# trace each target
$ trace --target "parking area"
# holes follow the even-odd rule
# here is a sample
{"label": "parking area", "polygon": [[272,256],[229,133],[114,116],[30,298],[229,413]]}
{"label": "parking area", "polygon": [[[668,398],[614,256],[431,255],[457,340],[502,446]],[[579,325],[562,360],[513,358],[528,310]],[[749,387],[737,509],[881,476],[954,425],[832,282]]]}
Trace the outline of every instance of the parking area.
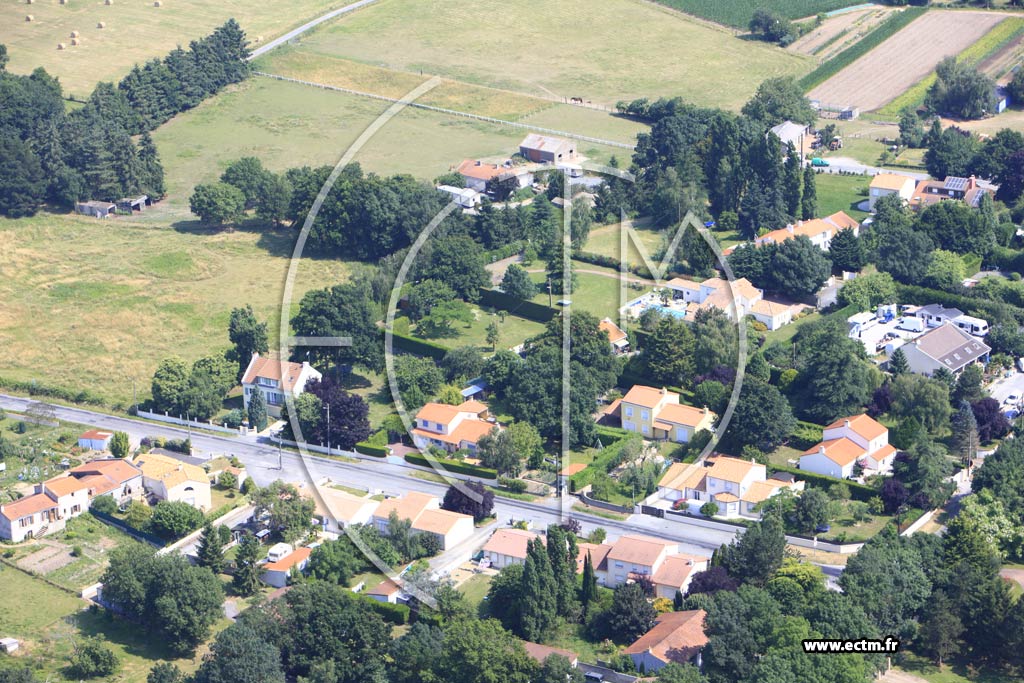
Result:
{"label": "parking area", "polygon": [[863,326],[854,334],[854,338],[863,343],[865,350],[869,356],[873,357],[884,352],[887,345],[894,342],[893,349],[919,336],[923,333],[909,329],[900,329],[901,320],[917,320],[910,318],[902,319],[897,317],[889,321],[875,319],[874,323],[867,326]]}

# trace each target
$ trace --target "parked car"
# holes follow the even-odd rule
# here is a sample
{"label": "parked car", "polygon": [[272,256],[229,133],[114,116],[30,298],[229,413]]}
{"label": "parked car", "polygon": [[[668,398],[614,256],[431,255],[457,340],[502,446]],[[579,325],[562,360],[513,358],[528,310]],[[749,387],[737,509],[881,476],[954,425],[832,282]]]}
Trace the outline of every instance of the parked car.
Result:
{"label": "parked car", "polygon": [[1009,405],[1015,405],[1020,403],[1021,399],[1020,395],[1016,393],[1012,393],[1004,400],[1004,404]]}
{"label": "parked car", "polygon": [[830,166],[829,161],[818,157],[813,157],[810,164],[814,167],[826,167]]}
{"label": "parked car", "polygon": [[830,524],[820,524],[815,529],[815,533],[819,534],[824,533],[828,533],[831,529]]}

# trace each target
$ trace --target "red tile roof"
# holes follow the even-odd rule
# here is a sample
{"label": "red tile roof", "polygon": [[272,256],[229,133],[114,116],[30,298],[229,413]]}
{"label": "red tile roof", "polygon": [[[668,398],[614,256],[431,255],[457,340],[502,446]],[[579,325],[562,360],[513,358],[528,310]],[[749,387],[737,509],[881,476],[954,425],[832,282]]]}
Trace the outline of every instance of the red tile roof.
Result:
{"label": "red tile roof", "polygon": [[706,613],[703,609],[688,611],[664,613],[658,616],[654,627],[624,650],[624,654],[640,654],[648,651],[663,662],[685,663],[694,657],[708,641],[703,628],[703,624]]}

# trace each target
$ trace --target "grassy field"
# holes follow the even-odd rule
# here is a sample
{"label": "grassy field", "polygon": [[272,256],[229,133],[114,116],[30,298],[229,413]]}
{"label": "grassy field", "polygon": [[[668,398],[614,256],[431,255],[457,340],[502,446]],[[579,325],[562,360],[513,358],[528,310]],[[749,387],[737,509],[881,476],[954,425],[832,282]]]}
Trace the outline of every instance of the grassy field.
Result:
{"label": "grassy field", "polygon": [[[117,0],[112,6],[105,6],[102,0],[72,0],[65,6],[54,0],[43,0],[29,7],[22,1],[8,0],[0,4],[0,24],[5,27],[2,42],[7,45],[11,59],[8,70],[27,74],[40,65],[60,79],[66,93],[86,98],[97,81],[117,81],[135,64],[165,55],[179,45],[188,46],[189,41],[206,35],[232,17],[238,21],[252,43],[259,37],[268,40],[334,8],[348,4],[342,0],[292,0],[286,4],[249,0],[223,0],[214,3],[203,0],[174,0],[156,8],[150,0]],[[81,32],[81,44],[75,47],[70,44],[70,31]],[[58,52],[56,45],[64,42],[69,48]],[[33,15],[34,21],[26,22],[27,14]],[[100,21],[107,25],[102,30],[97,27]]]}
{"label": "grassy field", "polygon": [[[492,0],[474,6],[472,21],[467,21],[465,7],[439,0],[390,0],[337,20],[301,40],[299,49],[321,55],[344,57],[377,66],[426,75],[435,75],[557,100],[573,96],[610,106],[620,99],[679,95],[696,103],[738,109],[766,77],[803,74],[812,68],[811,60],[759,42],[735,40],[729,32],[635,0],[609,0],[582,8],[570,0],[529,0],[508,4]],[[647,50],[625,48],[643,45],[659,45],[656,55]],[[403,49],[381,50],[381,45],[401,45]]]}
{"label": "grassy field", "polygon": [[986,669],[978,670],[977,663],[966,659],[954,657],[953,661],[945,664],[941,670],[932,661],[913,653],[905,652],[899,665],[899,669],[920,677],[929,683],[1020,683],[1024,678],[1013,676],[1004,670],[998,670],[994,671]]}
{"label": "grassy field", "polygon": [[[609,225],[596,227],[592,229],[582,250],[619,259],[622,253],[621,241],[623,229],[622,224],[617,223]],[[632,227],[635,235],[646,251],[649,258],[654,259],[662,244],[662,231],[652,228],[647,220],[636,221]],[[626,254],[626,260],[629,264],[642,265],[644,261],[632,238],[629,238]]]}
{"label": "grassy field", "polygon": [[861,220],[869,214],[856,208],[857,204],[867,198],[866,194],[861,193],[867,189],[870,180],[867,176],[818,173],[816,177],[817,205],[817,215],[822,216],[829,215],[838,211],[844,211],[856,220]]}
{"label": "grassy field", "polygon": [[24,481],[37,481],[43,478],[55,476],[61,472],[59,462],[70,454],[71,448],[77,446],[77,436],[88,428],[86,425],[62,422],[56,427],[52,427],[27,423],[25,433],[19,434],[15,429],[24,416],[9,411],[4,419],[0,419],[0,439],[22,447],[16,452],[9,454],[4,461],[7,469],[0,473],[0,501],[7,502],[8,494],[19,482],[18,476],[24,475]]}
{"label": "grassy field", "polygon": [[[709,20],[746,30],[754,11],[765,6],[755,0],[730,0],[726,2],[719,0],[656,0],[659,4]],[[771,9],[786,18],[797,19],[860,4],[857,0],[777,0],[771,4]]]}
{"label": "grassy field", "polygon": [[[619,273],[614,270],[580,262],[574,260],[573,264],[576,271],[576,284],[571,298],[574,310],[586,310],[599,318],[608,317],[617,320],[618,308],[626,301],[620,301],[620,292]],[[638,297],[649,288],[636,289],[629,287],[626,291],[627,300]],[[546,290],[534,297],[533,301],[545,305],[549,302]],[[543,273],[535,273],[530,275],[538,284],[538,289],[542,288]],[[556,294],[554,298],[556,302],[562,297]],[[595,272],[580,272],[586,270]]]}

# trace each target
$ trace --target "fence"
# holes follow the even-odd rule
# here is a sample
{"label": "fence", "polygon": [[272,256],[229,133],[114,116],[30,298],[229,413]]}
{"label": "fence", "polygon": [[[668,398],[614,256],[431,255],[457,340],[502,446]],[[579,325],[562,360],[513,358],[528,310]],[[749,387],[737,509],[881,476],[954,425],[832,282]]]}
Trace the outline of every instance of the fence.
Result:
{"label": "fence", "polygon": [[[409,106],[448,115],[472,119],[488,123],[518,128],[553,135],[571,138],[582,141],[630,150],[635,150],[634,145],[534,125],[434,106],[412,101],[405,103]],[[312,82],[264,72],[256,71],[256,75],[298,84],[370,98],[392,103],[402,102],[402,100],[381,95],[342,87]]]}
{"label": "fence", "polygon": [[632,514],[636,509],[631,506],[622,506],[596,499],[585,492],[579,492],[579,496],[583,502],[590,506],[624,514]]}
{"label": "fence", "polygon": [[138,417],[181,426],[188,426],[201,429],[215,431],[235,435],[243,433],[242,428],[234,429],[219,425],[215,425],[211,422],[203,422],[192,420],[188,420],[178,417],[169,416],[167,413],[161,414],[140,410],[136,413]]}

